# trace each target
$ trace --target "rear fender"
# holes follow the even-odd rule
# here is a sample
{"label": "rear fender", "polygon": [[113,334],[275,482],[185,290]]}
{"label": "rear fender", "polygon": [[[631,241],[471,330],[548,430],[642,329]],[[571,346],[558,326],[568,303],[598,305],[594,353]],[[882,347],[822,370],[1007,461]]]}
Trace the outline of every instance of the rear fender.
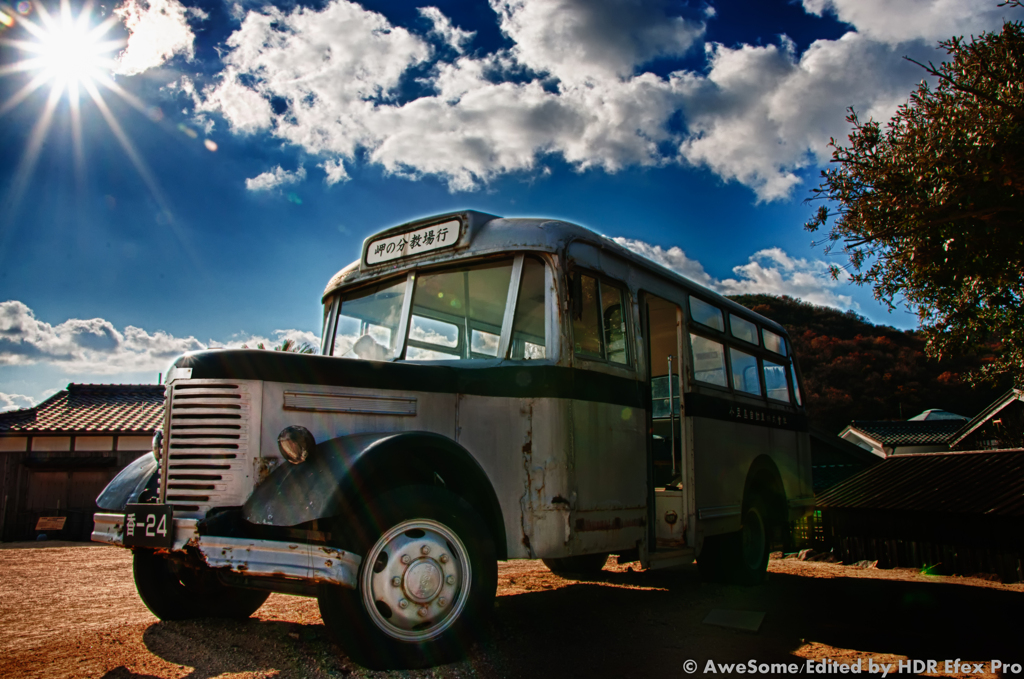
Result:
{"label": "rear fender", "polygon": [[146,453],[129,464],[110,482],[96,499],[96,503],[99,509],[117,511],[123,510],[126,504],[138,502],[141,495],[151,486],[150,490],[155,494],[158,476],[158,464],[154,456],[150,453]]}
{"label": "rear fender", "polygon": [[318,444],[305,461],[297,465],[287,463],[278,467],[255,490],[243,507],[243,518],[253,524],[284,527],[300,525],[311,521],[353,514],[385,490],[405,485],[427,485],[440,484],[462,497],[477,510],[491,531],[500,558],[505,558],[507,551],[502,512],[489,478],[470,453],[449,438],[429,432],[394,432],[344,436]]}

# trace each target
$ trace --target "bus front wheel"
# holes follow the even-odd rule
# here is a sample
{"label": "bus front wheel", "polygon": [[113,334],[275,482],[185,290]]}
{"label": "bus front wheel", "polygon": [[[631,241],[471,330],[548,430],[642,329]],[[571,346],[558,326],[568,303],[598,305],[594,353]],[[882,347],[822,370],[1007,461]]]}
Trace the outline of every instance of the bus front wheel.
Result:
{"label": "bus front wheel", "polygon": [[321,585],[318,594],[320,612],[327,629],[351,659],[373,669],[413,669],[444,663],[466,652],[492,607],[497,585],[496,549],[487,528],[467,501],[440,487],[409,486],[382,493],[368,502],[361,518],[347,530],[352,547],[363,555],[356,591],[334,585]]}
{"label": "bus front wheel", "polygon": [[179,620],[210,617],[244,619],[249,617],[259,609],[269,596],[269,592],[230,587],[219,582],[215,574],[208,569],[200,568],[188,568],[149,550],[136,549],[133,558],[133,576],[139,596],[150,611],[161,620]]}

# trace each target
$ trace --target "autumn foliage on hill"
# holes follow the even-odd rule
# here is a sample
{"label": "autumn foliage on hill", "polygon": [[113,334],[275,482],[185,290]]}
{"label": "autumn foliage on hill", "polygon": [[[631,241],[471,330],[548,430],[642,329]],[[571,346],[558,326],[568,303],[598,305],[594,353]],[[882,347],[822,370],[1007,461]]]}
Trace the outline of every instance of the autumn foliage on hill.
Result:
{"label": "autumn foliage on hill", "polygon": [[927,409],[936,408],[972,417],[1012,385],[1008,378],[1002,382],[972,387],[961,377],[982,366],[995,355],[991,350],[940,362],[926,356],[924,350],[926,339],[919,331],[900,331],[888,326],[876,326],[857,314],[811,304],[787,296],[739,295],[732,299],[785,326],[790,334],[803,380],[805,399],[812,425],[837,433],[852,420],[905,420]]}

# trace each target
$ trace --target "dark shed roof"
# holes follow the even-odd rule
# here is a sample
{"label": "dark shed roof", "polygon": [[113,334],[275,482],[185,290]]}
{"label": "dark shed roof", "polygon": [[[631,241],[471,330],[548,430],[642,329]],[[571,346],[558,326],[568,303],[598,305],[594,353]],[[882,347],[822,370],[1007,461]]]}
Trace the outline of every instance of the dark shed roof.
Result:
{"label": "dark shed roof", "polygon": [[863,433],[885,446],[906,446],[943,444],[966,423],[963,419],[945,420],[883,421],[851,421],[849,429]]}
{"label": "dark shed roof", "polygon": [[33,408],[0,413],[0,434],[80,433],[95,434],[148,434],[158,428],[162,420],[165,388],[160,385],[107,385],[69,384],[68,387]]}
{"label": "dark shed roof", "polygon": [[891,510],[1024,517],[1024,450],[916,454],[890,457],[825,492],[816,499],[818,508]]}
{"label": "dark shed roof", "polygon": [[963,424],[962,428],[958,430],[952,438],[950,442],[951,447],[955,446],[985,423],[990,420],[1007,406],[1012,403],[1019,400],[1024,402],[1024,391],[1015,388],[1010,390],[997,399],[980,413],[968,422]]}

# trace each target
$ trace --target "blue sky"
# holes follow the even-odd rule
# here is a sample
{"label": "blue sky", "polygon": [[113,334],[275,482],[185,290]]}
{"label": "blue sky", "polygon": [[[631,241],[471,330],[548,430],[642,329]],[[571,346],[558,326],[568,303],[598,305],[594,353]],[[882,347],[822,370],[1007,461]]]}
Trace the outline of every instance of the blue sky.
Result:
{"label": "blue sky", "polygon": [[827,279],[825,255],[802,226],[814,208],[804,203],[829,157],[827,140],[846,136],[845,109],[886,120],[921,79],[922,71],[902,57],[938,61],[937,39],[997,29],[1015,11],[979,0],[718,0],[500,0],[415,2],[123,0],[115,5],[0,3],[0,409],[30,406],[70,382],[153,382],[172,356],[189,349],[291,338],[314,340],[319,330],[319,296],[330,275],[357,257],[363,238],[381,229],[430,214],[470,208],[505,216],[555,216],[595,229],[724,293],[769,292],[856,311],[876,322],[912,329],[916,317],[902,310],[889,314],[864,290]]}

